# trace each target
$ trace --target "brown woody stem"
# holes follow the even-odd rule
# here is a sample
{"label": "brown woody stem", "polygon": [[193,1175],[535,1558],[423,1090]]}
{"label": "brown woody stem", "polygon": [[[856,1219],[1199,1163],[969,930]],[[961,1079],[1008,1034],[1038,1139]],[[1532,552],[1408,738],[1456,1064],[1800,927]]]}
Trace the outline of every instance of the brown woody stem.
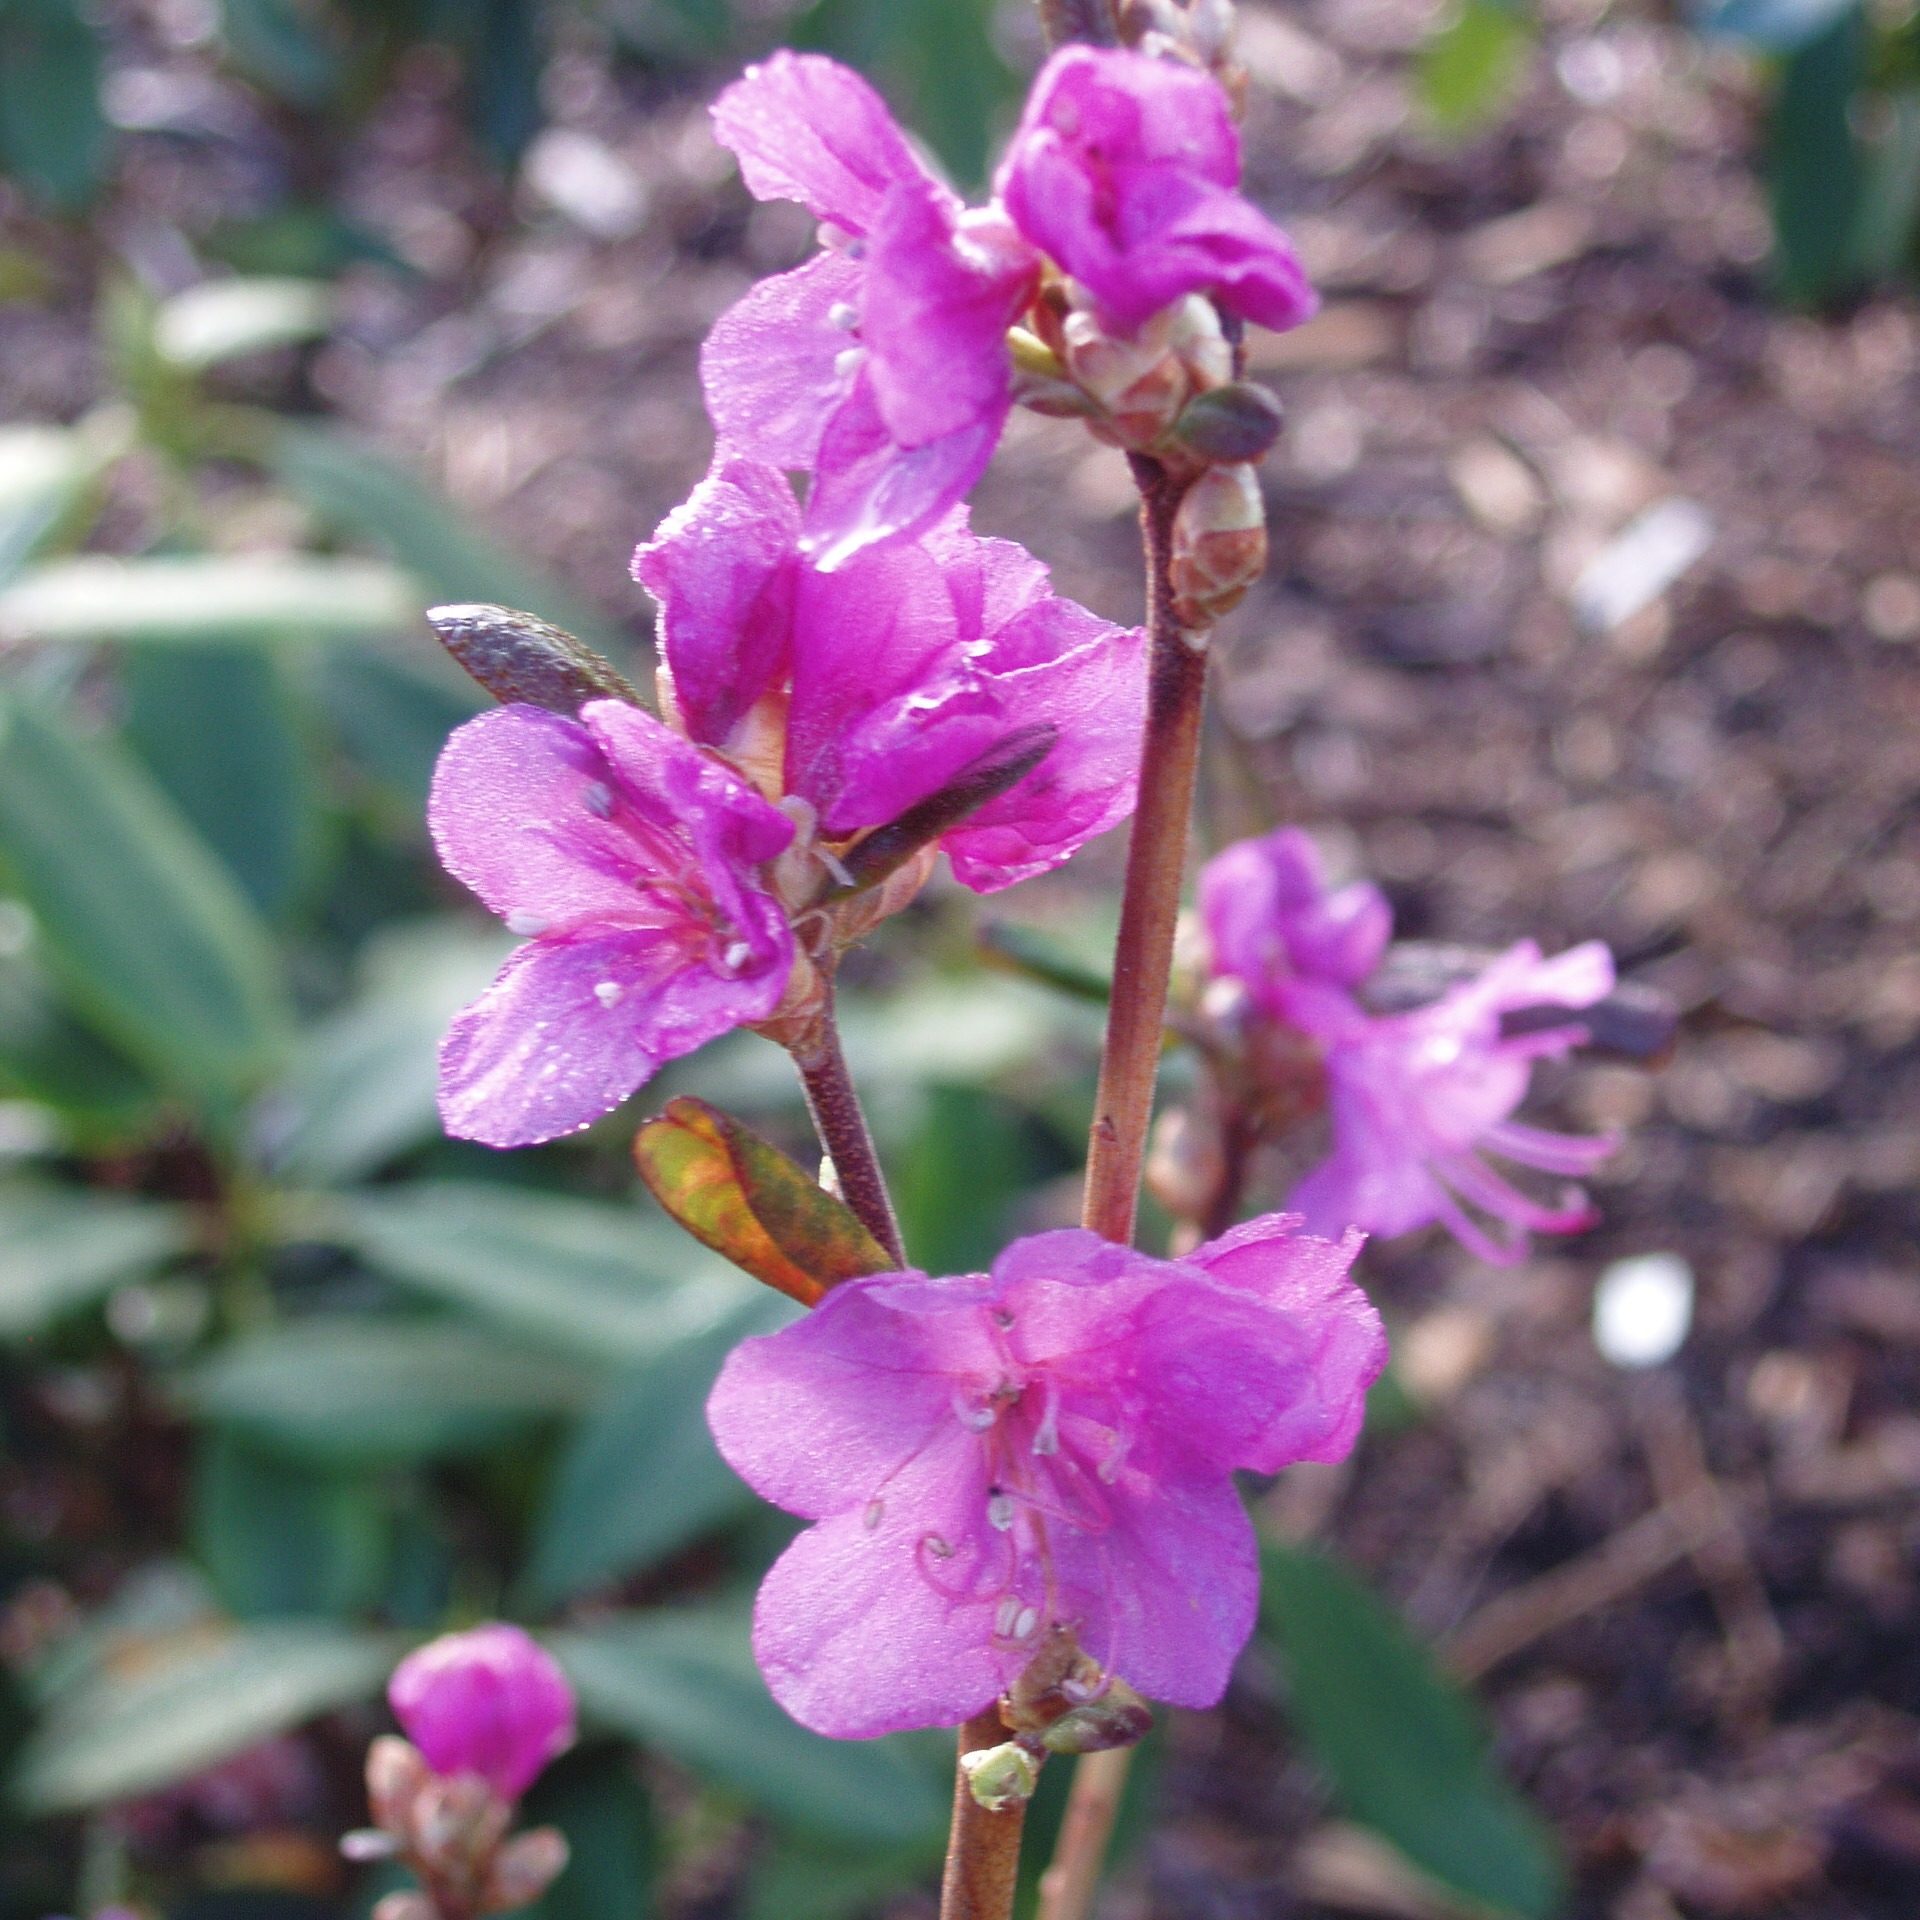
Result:
{"label": "brown woody stem", "polygon": [[841,1195],[852,1212],[903,1270],[907,1264],[900,1228],[868,1125],[847,1066],[831,1001],[807,1044],[792,1050],[817,1135],[832,1166]]}
{"label": "brown woody stem", "polygon": [[[941,1893],[940,1920],[1010,1920],[1017,1886],[1021,1837],[1026,1812],[1024,1805],[1000,1812],[990,1811],[975,1801],[963,1769],[956,1763],[953,1815]],[[1000,1745],[1009,1737],[995,1706],[967,1721],[959,1731],[958,1752],[963,1754]]]}
{"label": "brown woody stem", "polygon": [[[1206,636],[1189,637],[1174,616],[1169,578],[1173,523],[1185,486],[1149,459],[1135,457],[1148,581],[1150,686],[1139,795],[1128,853],[1108,1024],[1089,1152],[1082,1224],[1109,1239],[1125,1243],[1132,1238],[1162,1042],[1173,949],[1190,829],[1207,670]],[[1041,1887],[1041,1920],[1087,1920],[1128,1772],[1130,1749],[1089,1754],[1077,1763],[1058,1845]]]}

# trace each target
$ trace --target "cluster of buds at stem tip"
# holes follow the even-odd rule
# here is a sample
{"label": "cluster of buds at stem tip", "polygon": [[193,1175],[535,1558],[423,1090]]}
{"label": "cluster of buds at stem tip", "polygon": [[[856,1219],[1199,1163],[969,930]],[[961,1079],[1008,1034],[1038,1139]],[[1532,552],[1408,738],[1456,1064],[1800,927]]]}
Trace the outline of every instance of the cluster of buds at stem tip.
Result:
{"label": "cluster of buds at stem tip", "polygon": [[1234,0],[1123,0],[1119,10],[1121,37],[1125,43],[1156,57],[1181,59],[1214,74],[1239,109],[1244,100],[1246,74],[1233,55],[1237,21]]}
{"label": "cluster of buds at stem tip", "polygon": [[1071,1628],[1058,1625],[1000,1703],[999,1714],[1011,1737],[1005,1743],[961,1754],[960,1764],[974,1800],[989,1811],[1004,1812],[1025,1803],[1036,1789],[1040,1767],[1049,1754],[1077,1755],[1134,1746],[1152,1729],[1152,1712],[1140,1695],[1085,1654]]}
{"label": "cluster of buds at stem tip", "polygon": [[1186,490],[1175,515],[1169,573],[1174,615],[1184,633],[1197,640],[1203,638],[1217,621],[1239,603],[1264,570],[1267,557],[1265,510],[1257,475],[1250,464],[1238,463],[1207,468]]}
{"label": "cluster of buds at stem tip", "polygon": [[411,1739],[383,1735],[370,1747],[365,1771],[372,1827],[348,1835],[341,1845],[348,1858],[361,1861],[396,1859],[414,1871],[421,1890],[389,1894],[375,1908],[375,1920],[470,1920],[516,1910],[536,1901],[566,1868],[568,1845],[556,1828],[538,1828],[510,1835],[517,1800],[544,1766],[574,1738],[574,1696],[556,1662],[533,1639],[514,1627],[494,1625],[441,1637],[403,1660],[389,1688],[390,1705]]}

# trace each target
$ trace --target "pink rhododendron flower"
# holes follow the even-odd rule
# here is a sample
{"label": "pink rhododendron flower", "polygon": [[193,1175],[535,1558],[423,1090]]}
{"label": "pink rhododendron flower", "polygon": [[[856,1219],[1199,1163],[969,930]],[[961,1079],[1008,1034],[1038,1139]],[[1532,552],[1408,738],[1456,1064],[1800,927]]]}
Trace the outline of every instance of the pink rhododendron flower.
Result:
{"label": "pink rhododendron flower", "polygon": [[1227,97],[1213,77],[1190,66],[1132,51],[1071,46],[1056,52],[1038,78],[997,180],[997,191],[1018,230],[1086,289],[1111,328],[1128,333],[1187,293],[1210,293],[1230,310],[1268,329],[1289,329],[1311,316],[1317,302],[1287,237],[1239,191],[1242,152]]}
{"label": "pink rhododendron flower", "polygon": [[1195,1708],[1215,1703],[1254,1621],[1258,1580],[1255,1541],[1231,1475],[1346,1455],[1386,1349],[1377,1315],[1347,1276],[1359,1236],[1335,1245],[1302,1236],[1290,1218],[1272,1216],[1246,1224],[1181,1261],[1158,1260],[1075,1229],[1017,1241],[987,1273],[937,1279],[906,1271],[840,1285],[805,1319],[735,1350],[710,1397],[709,1418],[723,1456],[764,1497],[817,1523],[792,1543],[763,1582],[755,1615],[755,1652],[776,1699],[804,1725],[841,1738],[961,1721],[1012,1683],[1054,1625],[1071,1626],[1087,1654],[1142,1693]]}
{"label": "pink rhododendron flower", "polygon": [[428,819],[441,861],[515,932],[528,936],[484,995],[457,1018],[441,1046],[440,1105],[449,1133],[501,1147],[535,1144],[581,1128],[617,1105],[660,1066],[734,1027],[768,1017],[783,996],[796,951],[785,910],[761,883],[760,870],[790,843],[794,825],[732,769],[637,708],[617,701],[590,701],[575,721],[533,706],[507,705],[458,728],[439,758]]}
{"label": "pink rhododendron flower", "polygon": [[444,1636],[411,1653],[396,1669],[389,1686],[389,1704],[407,1736],[434,1772],[443,1777],[477,1775],[505,1800],[517,1799],[551,1760],[571,1744],[575,1733],[575,1700],[570,1686],[554,1658],[520,1628],[494,1624]]}
{"label": "pink rhododendron flower", "polygon": [[780,52],[724,91],[712,112],[716,134],[737,155],[745,184],[760,199],[797,199],[822,222],[826,249],[805,266],[758,284],[715,325],[702,354],[702,379],[722,448],[778,467],[815,473],[803,540],[819,564],[831,568],[869,544],[926,526],[963,497],[987,465],[1010,409],[1012,385],[1005,335],[1038,281],[1039,258],[997,210],[971,211],[921,163],[878,95],[855,73],[824,56]]}
{"label": "pink rhododendron flower", "polygon": [[921,537],[866,550],[829,574],[804,559],[801,511],[783,474],[756,461],[725,459],[635,558],[635,574],[661,603],[661,640],[672,707],[689,734],[754,767],[768,789],[806,801],[822,838],[837,839],[891,822],[1023,730],[1052,726],[1055,743],[1034,771],[941,839],[960,880],[989,892],[1057,865],[1086,840],[1125,817],[1133,803],[1145,700],[1144,635],[1116,628],[1049,590],[1047,569],[1015,544],[973,537],[958,509]]}
{"label": "pink rhododendron flower", "polygon": [[1612,991],[1615,969],[1605,945],[1591,941],[1547,960],[1533,942],[1521,942],[1428,1005],[1375,1017],[1354,996],[1384,955],[1391,923],[1384,897],[1368,884],[1328,889],[1312,842],[1296,828],[1226,848],[1201,874],[1198,896],[1214,974],[1243,988],[1258,1016],[1309,1036],[1321,1054],[1333,1140],[1330,1156],[1304,1178],[1288,1199],[1317,1233],[1353,1225],[1387,1237],[1442,1223],[1470,1250],[1503,1265],[1524,1257],[1530,1232],[1574,1232],[1592,1223],[1592,1210],[1577,1187],[1550,1205],[1526,1195],[1488,1163],[1486,1155],[1575,1179],[1591,1172],[1618,1145],[1614,1137],[1571,1137],[1516,1121],[1536,1060],[1563,1055],[1587,1037],[1577,1020],[1516,1034],[1503,1030],[1503,1016],[1523,1009],[1588,1007]]}

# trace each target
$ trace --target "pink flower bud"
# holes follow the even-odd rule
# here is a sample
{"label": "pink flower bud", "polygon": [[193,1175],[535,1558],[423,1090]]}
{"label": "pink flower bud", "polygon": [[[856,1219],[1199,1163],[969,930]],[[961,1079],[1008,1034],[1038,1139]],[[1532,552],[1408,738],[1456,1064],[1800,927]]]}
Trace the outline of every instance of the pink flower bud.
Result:
{"label": "pink flower bud", "polygon": [[1209,467],[1188,490],[1179,507],[1174,528],[1170,576],[1178,621],[1188,631],[1203,632],[1238,603],[1265,567],[1267,550],[1264,505],[1253,469],[1244,463]]}
{"label": "pink flower bud", "polygon": [[440,1638],[410,1655],[395,1672],[388,1696],[395,1715],[434,1772],[443,1776],[476,1775],[506,1800],[517,1799],[547,1763],[573,1741],[576,1707],[571,1689],[555,1660],[518,1627],[490,1625]]}

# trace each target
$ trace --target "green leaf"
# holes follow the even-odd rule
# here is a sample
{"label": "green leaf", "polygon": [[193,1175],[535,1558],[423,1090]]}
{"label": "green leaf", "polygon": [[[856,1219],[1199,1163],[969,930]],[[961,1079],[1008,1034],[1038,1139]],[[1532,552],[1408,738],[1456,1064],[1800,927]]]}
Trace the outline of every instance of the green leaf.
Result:
{"label": "green leaf", "polygon": [[427,799],[434,766],[450,732],[478,712],[483,701],[471,683],[432,653],[423,652],[422,662],[385,657],[370,649],[348,645],[333,649],[322,663],[321,690],[329,715],[353,760],[384,789],[415,833]]}
{"label": "green leaf", "polygon": [[201,1437],[196,1456],[187,1525],[195,1551],[226,1608],[245,1620],[290,1615],[346,1615],[373,1606],[381,1596],[392,1545],[391,1506],[377,1480],[307,1470],[255,1450],[218,1431]]}
{"label": "green leaf", "polygon": [[56,1110],[68,1134],[86,1144],[105,1143],[141,1129],[151,1121],[157,1096],[153,1085],[131,1061],[72,1017],[29,944],[25,951],[0,954],[0,1091]]}
{"label": "green leaf", "polygon": [[289,556],[191,556],[135,559],[92,555],[38,566],[0,593],[0,637],[17,643],[82,642],[155,643],[237,641],[277,644],[289,639],[346,637],[411,628],[419,621],[427,598],[407,576],[378,562]]}
{"label": "green leaf", "polygon": [[1381,1833],[1417,1866],[1474,1902],[1529,1920],[1546,1920],[1560,1905],[1565,1880],[1550,1832],[1497,1771],[1471,1699],[1439,1671],[1428,1652],[1369,1590],[1331,1558],[1271,1544],[1263,1549],[1262,1622],[1284,1657],[1293,1722],[1350,1815]]}
{"label": "green leaf", "polygon": [[48,1815],[102,1806],[181,1781],[273,1735],[377,1694],[393,1663],[397,1648],[388,1637],[322,1623],[262,1622],[211,1639],[200,1629],[155,1648],[127,1671],[103,1670],[58,1694],[22,1754],[11,1781],[13,1800],[29,1814]]}
{"label": "green leaf", "polygon": [[1913,262],[1920,239],[1920,91],[1911,88],[1889,95],[1884,102],[1884,124],[1868,158],[1868,175],[1859,231],[1859,257],[1863,273],[1877,283],[1894,278]]}
{"label": "green leaf", "polygon": [[330,104],[341,85],[343,62],[335,41],[339,35],[325,30],[337,26],[330,9],[323,11],[296,0],[221,0],[221,30],[225,49],[239,70],[295,105],[314,109]]}
{"label": "green leaf", "polygon": [[616,1616],[590,1629],[551,1633],[546,1639],[577,1689],[583,1712],[591,1721],[649,1746],[740,1795],[776,1822],[815,1834],[873,1845],[910,1846],[942,1829],[946,1796],[905,1742],[835,1742],[806,1731],[774,1704],[751,1660],[746,1621],[703,1613]]}
{"label": "green leaf", "polygon": [[192,372],[204,371],[232,359],[324,338],[331,325],[334,305],[332,289],[320,281],[287,277],[252,276],[204,282],[162,302],[154,318],[154,343],[161,357],[177,368]]}
{"label": "green leaf", "polygon": [[976,937],[980,955],[987,964],[1005,969],[1092,1004],[1105,1006],[1111,997],[1111,964],[1092,961],[1045,929],[1012,923],[990,922],[981,927]]}
{"label": "green leaf", "polygon": [[929,1878],[938,1865],[937,1842],[922,1848],[858,1850],[783,1836],[755,1863],[747,1886],[742,1920],[851,1920],[880,1911],[887,1899]]}
{"label": "green leaf", "polygon": [[451,504],[353,437],[327,429],[283,426],[270,452],[271,465],[284,484],[333,526],[381,548],[426,584],[433,599],[448,602],[482,602],[527,609],[616,658],[632,649],[626,638],[530,564],[514,558],[499,541],[464,519]]}
{"label": "green leaf", "polygon": [[72,0],[8,0],[0,6],[0,170],[15,176],[33,193],[63,211],[83,206],[99,187],[108,155],[108,131],[100,106],[101,42]]}
{"label": "green leaf", "polygon": [[0,867],[37,919],[47,962],[84,1018],[174,1086],[218,1101],[264,1077],[280,1051],[287,1020],[275,955],[259,922],[212,855],[140,772],[108,743],[81,737],[50,713],[0,699]]}
{"label": "green leaf", "polygon": [[545,1419],[577,1412],[594,1400],[604,1381],[597,1371],[524,1348],[454,1322],[342,1316],[311,1319],[241,1338],[180,1383],[179,1395],[189,1411],[287,1459],[338,1469],[455,1456],[486,1450],[514,1438]]}
{"label": "green leaf", "polygon": [[581,1423],[561,1459],[538,1525],[527,1580],[531,1600],[538,1607],[553,1607],[604,1580],[640,1573],[751,1504],[752,1495],[720,1458],[707,1427],[705,1405],[725,1357],[741,1339],[784,1323],[791,1311],[761,1297],[748,1299],[716,1327],[670,1346],[617,1381],[599,1406]]}
{"label": "green leaf", "polygon": [[683,1096],[670,1102],[664,1114],[643,1124],[635,1138],[634,1156],[642,1178],[664,1209],[696,1238],[766,1284],[809,1307],[838,1281],[890,1269],[895,1263],[844,1203],[826,1192],[798,1164],[729,1115],[703,1101]]}
{"label": "green leaf", "polygon": [[512,938],[459,923],[437,921],[388,929],[375,936],[363,960],[364,985],[358,996],[300,1037],[288,1076],[264,1101],[260,1127],[273,1168],[284,1179],[334,1184],[369,1174],[441,1132],[436,1105],[438,1045],[455,1013],[482,992],[512,947]]}
{"label": "green leaf", "polygon": [[648,1360],[688,1336],[704,1332],[733,1311],[742,1294],[736,1278],[666,1224],[634,1209],[478,1183],[419,1182],[326,1202],[313,1224],[321,1236],[351,1249],[371,1268],[394,1282],[480,1315],[550,1351],[612,1365]]}
{"label": "green leaf", "polygon": [[654,1895],[657,1848],[652,1807],[627,1754],[602,1744],[563,1755],[537,1782],[524,1804],[523,1824],[558,1826],[569,1842],[569,1862],[560,1877],[529,1913],[528,1920],[645,1920],[657,1910]]}
{"label": "green leaf", "polygon": [[5,586],[69,523],[112,449],[77,430],[31,425],[0,427],[0,588]]}
{"label": "green leaf", "polygon": [[937,1084],[929,1090],[923,1120],[899,1166],[895,1187],[904,1241],[923,1270],[935,1273],[961,1273],[985,1270],[1006,1244],[1008,1220],[1018,1199],[1045,1174],[1069,1170],[1037,1153],[1031,1121],[1010,1103],[976,1087]]}
{"label": "green leaf", "polygon": [[1537,37],[1535,27],[1512,0],[1464,0],[1444,26],[1428,42],[1419,58],[1418,81],[1422,103],[1432,119],[1449,132],[1461,133],[1485,124],[1505,105],[1521,78]]}
{"label": "green leaf", "polygon": [[0,1191],[0,1342],[34,1335],[63,1316],[93,1304],[115,1288],[192,1249],[193,1222],[186,1209],[97,1191],[7,1182]]}
{"label": "green leaf", "polygon": [[195,830],[221,858],[256,908],[271,917],[291,907],[306,876],[316,845],[315,785],[305,730],[286,662],[256,649],[186,647],[136,650],[123,662],[127,741]]}
{"label": "green leaf", "polygon": [[1855,105],[1866,76],[1867,26],[1862,8],[1855,4],[1785,61],[1768,128],[1765,169],[1775,228],[1774,276],[1782,297],[1799,306],[1819,306],[1857,289],[1862,277],[1860,248],[1867,189],[1865,158],[1852,124]]}

